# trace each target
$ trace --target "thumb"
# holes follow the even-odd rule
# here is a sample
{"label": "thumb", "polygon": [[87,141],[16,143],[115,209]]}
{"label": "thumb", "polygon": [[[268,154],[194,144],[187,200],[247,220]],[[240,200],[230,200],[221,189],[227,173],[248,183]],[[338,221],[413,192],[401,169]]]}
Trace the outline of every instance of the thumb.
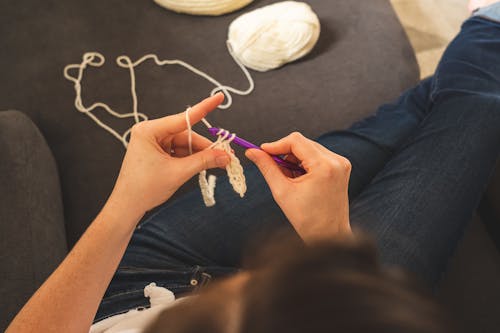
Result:
{"label": "thumb", "polygon": [[179,159],[179,166],[182,170],[182,172],[186,179],[190,178],[196,174],[204,170],[213,168],[224,167],[230,162],[230,156],[225,152],[221,150],[217,149],[207,149],[196,153]]}
{"label": "thumb", "polygon": [[273,191],[283,184],[286,180],[286,178],[277,164],[267,153],[261,150],[255,149],[248,149],[245,153],[246,156],[256,164],[268,184]]}

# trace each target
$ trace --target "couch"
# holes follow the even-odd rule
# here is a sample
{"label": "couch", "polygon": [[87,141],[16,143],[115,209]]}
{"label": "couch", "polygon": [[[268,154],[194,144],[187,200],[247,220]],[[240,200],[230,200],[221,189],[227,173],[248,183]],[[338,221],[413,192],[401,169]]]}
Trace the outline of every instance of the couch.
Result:
{"label": "couch", "polygon": [[[245,78],[226,50],[225,39],[229,23],[241,13],[277,1],[257,0],[241,11],[219,17],[195,17],[169,12],[150,1],[86,0],[47,1],[19,0],[1,2],[0,39],[0,110],[20,110],[0,112],[0,329],[4,328],[22,305],[57,265],[96,215],[112,189],[124,152],[123,145],[74,109],[74,93],[72,84],[64,79],[62,72],[67,63],[80,63],[83,52],[99,50],[108,60],[103,68],[88,70],[83,82],[85,105],[101,99],[120,111],[131,110],[128,72],[114,65],[114,59],[124,53],[135,59],[147,53],[156,53],[162,58],[179,58],[205,70],[225,84],[246,88]],[[232,129],[242,136],[256,142],[273,140],[297,129],[312,138],[328,130],[343,128],[374,111],[377,105],[395,98],[400,92],[416,83],[419,75],[414,53],[388,0],[309,0],[321,20],[322,30],[320,40],[311,54],[285,68],[266,73],[252,72],[257,87],[249,97],[235,97],[231,110],[215,112],[210,119],[219,126]],[[490,223],[475,219],[445,277],[439,296],[466,328],[477,328],[476,332],[493,332],[500,322],[498,317],[500,289],[500,257],[491,237],[497,237],[495,204],[500,202],[495,186],[485,204]],[[154,118],[181,111],[189,104],[206,96],[212,87],[205,81],[175,66],[161,69],[149,62],[137,69],[139,110]],[[123,130],[131,125],[129,121],[113,119],[97,112],[105,121]],[[181,193],[196,185],[192,182],[181,189]]]}

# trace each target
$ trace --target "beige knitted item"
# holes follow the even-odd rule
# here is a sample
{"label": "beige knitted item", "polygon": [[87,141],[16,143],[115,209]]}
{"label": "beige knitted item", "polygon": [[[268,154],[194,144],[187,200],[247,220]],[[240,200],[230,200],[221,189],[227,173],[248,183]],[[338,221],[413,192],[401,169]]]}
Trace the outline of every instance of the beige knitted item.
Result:
{"label": "beige knitted item", "polygon": [[[225,151],[230,157],[230,161],[226,166],[226,171],[230,182],[235,192],[239,194],[241,198],[244,197],[247,187],[243,168],[239,160],[234,153],[230,145],[231,141],[235,138],[235,134],[230,135],[228,131],[221,130],[217,133],[218,137],[217,140],[206,149],[219,149]],[[203,200],[206,206],[209,207],[214,206],[216,202],[214,197],[215,193],[216,177],[212,175],[207,176],[206,170],[199,173],[199,184]],[[191,125],[189,117],[189,112],[190,108],[188,107],[185,112],[185,116],[188,133],[188,143],[189,153],[192,154],[192,135],[193,131]],[[213,127],[203,118],[203,123],[209,128]]]}
{"label": "beige knitted item", "polygon": [[[246,180],[244,174],[243,169],[239,160],[234,153],[230,145],[235,136],[234,134],[230,136],[228,131],[221,130],[217,133],[218,139],[211,146],[211,148],[224,150],[231,157],[230,163],[226,167],[226,171],[228,175],[229,181],[233,188],[235,192],[239,194],[243,198],[247,188],[246,185]],[[222,135],[225,131],[226,135]]]}
{"label": "beige knitted item", "polygon": [[218,16],[235,11],[251,3],[254,0],[153,0],[159,5],[170,10],[180,13],[195,15],[199,15]]}

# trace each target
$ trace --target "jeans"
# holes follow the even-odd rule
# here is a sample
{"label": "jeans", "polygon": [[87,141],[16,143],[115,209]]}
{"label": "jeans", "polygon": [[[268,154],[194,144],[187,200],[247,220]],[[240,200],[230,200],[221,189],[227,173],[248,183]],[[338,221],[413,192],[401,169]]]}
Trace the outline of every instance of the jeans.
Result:
{"label": "jeans", "polygon": [[[434,75],[406,92],[395,102],[381,106],[375,114],[355,124],[350,129],[323,134],[317,141],[332,151],[348,158],[353,165],[349,187],[350,219],[353,227],[369,233],[376,239],[382,264],[395,265],[414,273],[431,286],[436,286],[485,189],[500,152],[500,23],[496,22],[500,8],[493,4],[490,14],[485,8],[465,22],[460,33],[448,47]],[[213,279],[231,274],[240,269],[243,251],[257,247],[263,242],[280,240],[265,237],[277,229],[291,234],[295,232],[273,199],[269,189],[256,167],[250,165],[245,168],[248,190],[244,200],[235,194],[225,178],[219,178],[216,193],[217,206],[206,208],[197,189],[167,203],[139,224],[100,306],[96,320],[137,307],[149,305],[143,294],[143,289],[150,281],[169,289],[177,295],[189,293]]]}

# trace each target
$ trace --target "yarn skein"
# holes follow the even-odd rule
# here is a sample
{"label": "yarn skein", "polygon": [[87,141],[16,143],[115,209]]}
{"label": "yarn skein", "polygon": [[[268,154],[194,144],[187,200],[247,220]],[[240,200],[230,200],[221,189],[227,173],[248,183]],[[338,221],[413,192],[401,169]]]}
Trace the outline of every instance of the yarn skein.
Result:
{"label": "yarn skein", "polygon": [[262,72],[277,68],[304,56],[312,50],[319,38],[320,32],[320,23],[317,16],[307,3],[293,1],[285,1],[269,5],[244,14],[235,19],[229,26],[227,43],[230,50],[239,61],[247,67]]}
{"label": "yarn skein", "polygon": [[246,6],[254,0],[153,0],[159,5],[170,10],[180,13],[195,15],[217,16],[232,12]]}

